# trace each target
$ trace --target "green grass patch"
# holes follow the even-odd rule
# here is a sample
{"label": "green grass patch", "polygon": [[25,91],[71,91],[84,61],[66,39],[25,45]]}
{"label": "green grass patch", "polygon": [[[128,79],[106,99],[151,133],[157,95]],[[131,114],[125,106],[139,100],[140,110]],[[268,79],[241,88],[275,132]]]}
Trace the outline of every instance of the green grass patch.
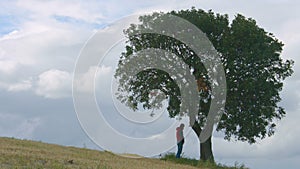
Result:
{"label": "green grass patch", "polygon": [[225,165],[219,164],[214,163],[206,161],[201,161],[196,159],[192,159],[183,157],[178,159],[175,155],[174,153],[171,153],[167,154],[163,157],[160,159],[164,161],[169,161],[175,163],[180,164],[193,166],[199,168],[216,169],[249,169],[242,164],[235,163],[235,166],[230,167]]}

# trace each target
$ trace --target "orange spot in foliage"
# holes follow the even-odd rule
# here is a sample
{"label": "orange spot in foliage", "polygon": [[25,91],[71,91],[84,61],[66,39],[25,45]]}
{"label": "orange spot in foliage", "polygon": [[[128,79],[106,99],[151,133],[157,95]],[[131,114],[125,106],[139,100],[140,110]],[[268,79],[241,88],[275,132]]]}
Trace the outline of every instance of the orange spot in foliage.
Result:
{"label": "orange spot in foliage", "polygon": [[197,80],[197,84],[199,93],[201,91],[206,91],[204,92],[208,91],[209,88],[208,87],[203,78],[202,77],[198,79]]}

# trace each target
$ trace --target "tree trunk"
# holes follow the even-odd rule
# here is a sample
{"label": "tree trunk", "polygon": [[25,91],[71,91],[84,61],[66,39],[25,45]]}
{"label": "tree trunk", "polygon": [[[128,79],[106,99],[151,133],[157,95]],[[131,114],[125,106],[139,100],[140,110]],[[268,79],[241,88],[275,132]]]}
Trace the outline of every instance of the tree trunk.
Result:
{"label": "tree trunk", "polygon": [[212,137],[208,137],[210,138],[205,141],[206,142],[201,143],[200,141],[200,137],[199,137],[201,133],[202,130],[198,122],[195,122],[193,126],[192,127],[192,128],[198,137],[200,144],[200,160],[205,161],[213,162],[214,164],[214,158],[212,150]]}
{"label": "tree trunk", "polygon": [[205,142],[201,143],[200,144],[200,160],[207,161],[214,163],[214,158],[212,150],[212,145],[211,138],[213,137],[209,137]]}

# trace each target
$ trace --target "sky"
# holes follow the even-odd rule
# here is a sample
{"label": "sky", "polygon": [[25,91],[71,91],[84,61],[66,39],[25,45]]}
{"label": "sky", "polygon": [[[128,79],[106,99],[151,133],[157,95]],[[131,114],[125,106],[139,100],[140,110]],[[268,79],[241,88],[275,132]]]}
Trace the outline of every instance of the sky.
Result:
{"label": "sky", "polygon": [[[157,1],[159,0],[145,1],[127,0],[121,1],[113,0],[109,1],[95,0],[88,1],[54,0],[41,1],[35,0],[0,0],[0,8],[0,136],[34,140],[70,146],[84,147],[96,149],[101,149],[93,142],[94,138],[89,137],[81,126],[75,111],[72,93],[72,81],[75,68],[80,52],[85,44],[98,31],[106,32],[109,26],[126,16],[148,12],[187,9],[193,6],[206,10],[212,9],[215,13],[228,14],[231,20],[239,13],[256,20],[258,25],[274,35],[285,44],[282,54],[283,59],[291,59],[295,61],[294,74],[285,80],[283,89],[281,93],[282,100],[279,104],[284,107],[287,113],[286,117],[277,122],[277,129],[274,136],[259,141],[251,146],[247,143],[223,140],[221,133],[214,133],[213,144],[213,150],[217,162],[233,166],[236,162],[244,164],[252,169],[260,169],[271,168],[276,169],[287,168],[294,169],[299,168],[300,152],[299,140],[300,136],[300,129],[297,125],[300,119],[300,93],[297,87],[300,85],[299,53],[300,37],[300,14],[298,10],[300,6],[300,2],[289,0],[264,0],[244,1],[230,0],[226,1],[218,0],[189,0],[183,1],[175,0]],[[147,127],[141,127],[138,131],[122,126],[123,122],[113,114],[104,114],[107,120],[112,122],[119,131],[134,137],[146,137],[139,132],[147,133],[148,137],[161,132],[160,126],[164,129],[168,128],[168,124],[175,124],[162,113],[161,117],[167,122]],[[187,137],[183,155],[193,158],[199,158],[199,147],[197,137],[191,133]],[[88,69],[88,73],[98,72],[102,77],[111,75],[111,67],[92,68]],[[99,88],[96,90],[99,101],[112,99]],[[90,78],[90,73],[82,77],[82,90],[89,90],[90,85],[84,80]],[[102,39],[104,43],[110,39]],[[167,151],[175,151],[174,147]],[[103,112],[107,111],[104,104]],[[114,50],[120,50],[116,46]],[[111,142],[117,143],[117,139]]]}

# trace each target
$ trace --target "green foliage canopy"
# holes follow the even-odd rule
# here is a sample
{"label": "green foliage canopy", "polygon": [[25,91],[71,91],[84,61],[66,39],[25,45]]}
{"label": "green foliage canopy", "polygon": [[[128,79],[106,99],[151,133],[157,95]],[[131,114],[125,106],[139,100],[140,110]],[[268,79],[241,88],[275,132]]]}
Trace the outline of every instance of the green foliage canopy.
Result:
{"label": "green foliage canopy", "polygon": [[[283,108],[278,105],[281,99],[279,93],[282,89],[284,79],[293,73],[292,68],[293,60],[283,60],[280,56],[283,45],[273,34],[267,32],[258,26],[255,20],[243,16],[239,14],[230,23],[227,15],[216,14],[211,11],[207,12],[193,8],[189,10],[173,11],[168,13],[182,18],[190,22],[204,32],[220,55],[226,76],[227,90],[227,95],[225,109],[217,127],[217,131],[223,131],[227,140],[233,138],[251,143],[255,143],[257,139],[263,139],[264,137],[273,135],[276,127],[275,122],[283,117],[286,113]],[[128,38],[126,51],[121,55],[115,77],[119,79],[120,85],[120,91],[127,91],[128,95],[125,97],[120,96],[119,99],[135,110],[141,103],[145,109],[152,107],[149,97],[150,90],[159,89],[166,95],[169,101],[168,111],[171,118],[180,116],[179,111],[182,100],[179,89],[174,80],[168,73],[157,69],[149,69],[138,73],[135,77],[130,80],[126,81],[126,75],[122,69],[127,62],[128,57],[133,55],[144,49],[156,48],[157,49],[162,49],[174,54],[185,62],[189,67],[196,80],[201,78],[209,90],[200,90],[200,107],[197,113],[196,121],[201,129],[206,121],[210,103],[212,96],[210,88],[211,85],[208,79],[207,72],[201,61],[190,47],[174,38],[162,35],[148,33],[131,35],[132,33],[146,28],[150,30],[158,26],[157,18],[165,13],[154,13],[151,15],[140,16],[141,24],[137,25],[132,24],[129,28],[124,31]]]}

